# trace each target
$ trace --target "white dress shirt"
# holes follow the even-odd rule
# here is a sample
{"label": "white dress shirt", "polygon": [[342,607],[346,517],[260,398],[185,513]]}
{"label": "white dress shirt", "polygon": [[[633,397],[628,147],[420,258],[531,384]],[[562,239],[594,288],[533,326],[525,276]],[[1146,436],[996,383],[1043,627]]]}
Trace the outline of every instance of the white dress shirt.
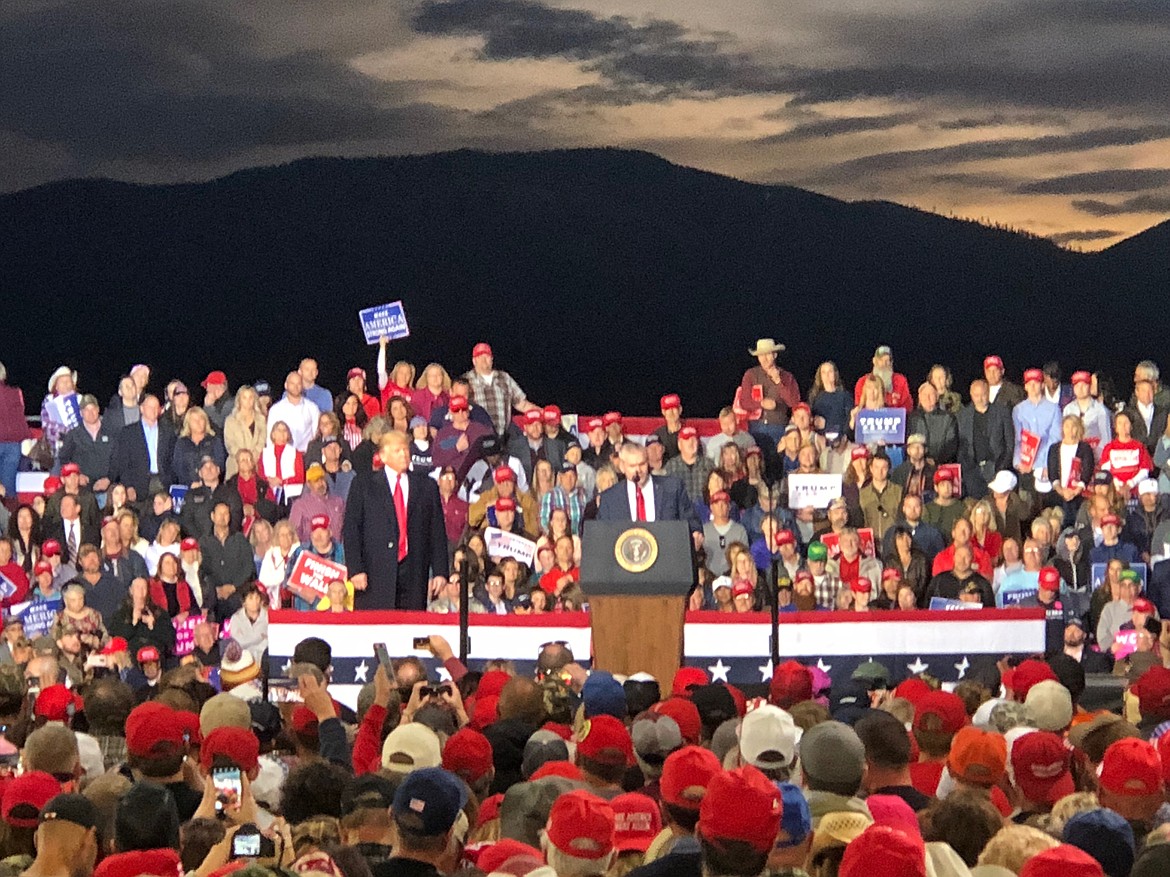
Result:
{"label": "white dress shirt", "polygon": [[300,404],[294,404],[285,396],[271,406],[268,414],[267,425],[270,434],[273,426],[278,422],[285,422],[291,432],[291,443],[299,451],[303,453],[316,433],[321,413],[316,404],[302,396]]}
{"label": "white dress shirt", "polygon": [[[641,487],[645,508],[646,521],[651,522],[656,521],[656,511],[654,493],[652,482],[653,476],[648,476]],[[638,520],[637,513],[636,488],[632,481],[627,481],[627,491],[631,520],[636,522]]]}
{"label": "white dress shirt", "polygon": [[389,466],[384,469],[392,498],[395,490],[396,481],[401,484],[404,508],[408,508],[410,487],[409,486],[409,479],[406,472],[399,475]]}

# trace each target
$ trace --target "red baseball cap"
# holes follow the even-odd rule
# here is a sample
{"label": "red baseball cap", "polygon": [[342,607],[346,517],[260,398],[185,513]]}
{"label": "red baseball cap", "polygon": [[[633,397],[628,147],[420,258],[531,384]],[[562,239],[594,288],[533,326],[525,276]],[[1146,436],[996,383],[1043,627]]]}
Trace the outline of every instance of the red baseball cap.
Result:
{"label": "red baseball cap", "polygon": [[530,782],[550,776],[556,776],[577,781],[583,781],[583,775],[578,767],[571,762],[562,760],[546,762],[529,776]]}
{"label": "red baseball cap", "polygon": [[173,709],[155,701],[149,701],[132,709],[125,723],[125,734],[127,750],[131,755],[143,757],[173,754],[182,750],[184,743],[184,726]]}
{"label": "red baseball cap", "polygon": [[75,475],[81,475],[81,470],[78,464],[71,462],[64,464],[61,468],[60,477],[63,478]]}
{"label": "red baseball cap", "polygon": [[[915,715],[912,729],[945,734],[955,734],[969,724],[969,720],[964,703],[961,698],[952,693],[941,690],[930,690],[915,701]],[[894,695],[901,696],[897,688]]]}
{"label": "red baseball cap", "polygon": [[1112,513],[1108,513],[1103,515],[1100,521],[1102,527],[1109,525],[1117,526],[1121,527],[1121,518],[1117,515]]}
{"label": "red baseball cap", "polygon": [[46,560],[40,560],[34,565],[33,570],[34,577],[44,574],[53,575],[53,568],[51,563]]}
{"label": "red baseball cap", "polygon": [[[146,875],[153,877],[171,877],[184,872],[179,855],[175,850],[167,848],[136,850],[117,853],[108,856],[101,861],[93,873],[95,877],[142,877]],[[236,860],[240,864],[244,864],[243,860]]]}
{"label": "red baseball cap", "polygon": [[851,460],[863,459],[868,458],[869,454],[868,448],[864,445],[856,445],[851,451]]}
{"label": "red baseball cap", "polygon": [[1029,659],[1022,662],[1019,666],[1004,673],[1002,680],[1003,685],[1014,693],[1017,699],[1022,701],[1027,695],[1028,691],[1038,682],[1050,680],[1060,682],[1055,673],[1047,663],[1033,659]]}
{"label": "red baseball cap", "polygon": [[1054,566],[1044,566],[1039,572],[1039,585],[1046,590],[1058,590],[1060,582],[1060,573]]}
{"label": "red baseball cap", "polygon": [[1130,688],[1131,693],[1138,697],[1140,713],[1145,717],[1155,717],[1161,719],[1170,718],[1170,670],[1160,665],[1156,665],[1145,671],[1142,675]]}
{"label": "red baseball cap", "polygon": [[586,720],[578,733],[577,753],[594,761],[611,766],[630,765],[634,763],[632,740],[629,732],[624,723],[610,715],[601,714]]}
{"label": "red baseball cap", "polygon": [[884,582],[895,580],[901,580],[903,577],[902,572],[896,568],[888,567],[883,569],[881,579]]}
{"label": "red baseball cap", "polygon": [[1156,749],[1161,761],[1163,777],[1164,782],[1170,782],[1170,733],[1165,733],[1157,740]]}
{"label": "red baseball cap", "polygon": [[1156,794],[1161,796],[1163,789],[1163,767],[1157,749],[1147,741],[1136,738],[1126,738],[1115,742],[1106,749],[1098,774],[1100,787],[1116,795],[1130,797],[1143,797]]}
{"label": "red baseball cap", "polygon": [[[511,858],[520,857],[532,858],[543,862],[545,856],[539,850],[525,843],[509,838],[501,838],[482,849],[474,863],[477,869],[484,874],[490,874],[499,871]],[[484,801],[479,810],[479,818],[483,821],[498,818],[500,805],[504,794],[499,794]],[[494,813],[485,819],[483,817],[489,801],[497,799],[494,806]]]}
{"label": "red baseball cap", "polygon": [[926,877],[927,873],[925,847],[921,839],[889,825],[874,824],[870,826],[846,845],[838,872],[841,877]]}
{"label": "red baseball cap", "polygon": [[850,583],[850,590],[854,593],[862,593],[869,594],[872,590],[872,584],[869,578],[860,576]]}
{"label": "red baseball cap", "polygon": [[996,355],[990,355],[985,357],[983,364],[985,369],[993,366],[1003,370],[1004,368],[1004,363],[1000,356]]}
{"label": "red baseball cap", "polygon": [[728,492],[724,490],[719,490],[710,495],[710,504],[713,505],[718,502],[730,503],[731,500]]}
{"label": "red baseball cap", "polygon": [[1023,378],[1025,384],[1031,382],[1043,382],[1044,377],[1042,369],[1031,368],[1024,371]]}
{"label": "red baseball cap", "polygon": [[153,646],[144,646],[138,650],[136,657],[137,663],[141,664],[149,662],[160,662],[160,654],[157,648]]}
{"label": "red baseball cap", "polygon": [[49,721],[66,722],[72,717],[74,713],[84,710],[84,700],[62,684],[56,684],[41,690],[36,699],[34,707],[35,716]]}
{"label": "red baseball cap", "polygon": [[617,411],[610,411],[605,414],[602,419],[605,426],[622,423],[622,414]]}
{"label": "red baseball cap", "polygon": [[516,508],[516,504],[513,498],[509,497],[499,497],[495,500],[494,507],[497,512],[510,511],[514,512]]}
{"label": "red baseball cap", "polygon": [[526,424],[530,424],[543,423],[544,417],[543,409],[537,408],[532,408],[523,413],[523,419]]}
{"label": "red baseball cap", "polygon": [[1028,800],[1037,803],[1054,803],[1062,797],[1075,791],[1070,771],[1070,752],[1060,737],[1053,733],[1044,731],[1033,731],[1016,739],[1011,748],[1010,758],[1015,785]]}
{"label": "red baseball cap", "polygon": [[578,789],[562,795],[556,799],[551,809],[546,829],[548,840],[561,852],[575,858],[598,860],[609,854],[614,849],[615,837],[615,813],[610,804],[591,793]]}
{"label": "red baseball cap", "polygon": [[1070,380],[1072,385],[1082,384],[1089,385],[1091,384],[1092,378],[1090,371],[1080,370],[1072,373]]}
{"label": "red baseball cap", "polygon": [[560,423],[562,416],[562,410],[556,405],[548,405],[543,408],[542,415],[543,419],[546,424],[555,424]]}
{"label": "red baseball cap", "polygon": [[794,660],[788,660],[774,669],[769,688],[769,702],[783,709],[787,709],[797,702],[813,699],[813,679],[811,671],[805,666]]}
{"label": "red baseball cap", "polygon": [[660,402],[660,410],[681,409],[681,400],[679,395],[671,393],[661,397]]}
{"label": "red baseball cap", "polygon": [[588,420],[587,425],[588,432],[598,429],[604,429],[605,424],[603,418],[594,417]]}
{"label": "red baseball cap", "polygon": [[507,481],[515,483],[516,479],[515,473],[508,465],[500,465],[493,472],[493,482],[497,484]]}
{"label": "red baseball cap", "polygon": [[198,540],[193,537],[186,537],[180,542],[180,551],[199,550],[200,546]]}
{"label": "red baseball cap", "polygon": [[121,637],[112,637],[102,648],[100,653],[103,655],[108,655],[130,650],[127,640]]}
{"label": "red baseball cap", "polygon": [[754,595],[755,589],[751,582],[744,579],[738,579],[733,583],[732,592],[733,598],[745,595]]}
{"label": "red baseball cap", "polygon": [[449,412],[462,412],[469,411],[470,405],[468,398],[464,396],[452,396],[449,403]]}
{"label": "red baseball cap", "polygon": [[[491,820],[499,818],[500,809],[504,797],[504,793],[498,793],[485,798],[481,804],[477,816],[476,828]],[[505,842],[503,838],[496,844]],[[516,841],[507,841],[511,843],[520,843]]]}
{"label": "red baseball cap", "polygon": [[973,726],[962,727],[955,735],[947,761],[947,766],[952,776],[972,784],[987,787],[994,785],[1005,775],[1007,759],[1007,747],[1005,738],[1000,734],[982,730]]}
{"label": "red baseball cap", "polygon": [[223,371],[215,370],[209,373],[201,383],[202,388],[206,388],[210,385],[223,385],[227,383],[226,375]]}
{"label": "red baseball cap", "polygon": [[366,373],[364,369],[360,367],[351,367],[347,373],[347,382],[355,377],[359,377],[363,379],[363,382],[366,378]]}
{"label": "red baseball cap", "polygon": [[811,413],[811,409],[808,403],[804,402],[799,402],[790,410],[794,413],[799,410],[802,410],[807,413]]}
{"label": "red baseball cap", "polygon": [[936,469],[933,475],[933,483],[936,485],[946,482],[951,482],[952,480],[948,471],[940,469]]}
{"label": "red baseball cap", "polygon": [[53,494],[61,488],[62,484],[61,479],[55,475],[50,475],[44,480],[42,490],[43,494],[47,496]]}
{"label": "red baseball cap", "polygon": [[232,726],[223,726],[212,731],[202,742],[200,753],[200,763],[206,772],[210,772],[215,756],[221,756],[227,758],[246,774],[258,768],[259,748],[259,740],[251,730]]}
{"label": "red baseball cap", "polygon": [[793,532],[787,528],[783,528],[776,531],[774,538],[774,543],[777,548],[783,545],[795,545],[795,536]]}
{"label": "red baseball cap", "polygon": [[442,753],[442,767],[460,777],[469,784],[474,784],[487,774],[493,767],[493,750],[490,742],[482,733],[467,726],[448,738]]}
{"label": "red baseball cap", "polygon": [[793,582],[798,582],[803,580],[808,581],[814,581],[813,575],[807,569],[802,569],[797,571]]}
{"label": "red baseball cap", "polygon": [[29,771],[11,780],[4,790],[0,810],[4,822],[18,828],[35,828],[38,824],[40,812],[48,802],[61,793],[61,783],[49,773],[42,771]]}
{"label": "red baseball cap", "polygon": [[472,355],[473,359],[482,355],[492,356],[492,349],[490,345],[481,341],[473,347]]}
{"label": "red baseball cap", "polygon": [[311,530],[324,529],[328,530],[330,525],[330,518],[326,515],[314,515],[310,522]]}
{"label": "red baseball cap", "polygon": [[56,539],[47,539],[42,543],[41,550],[42,557],[55,557],[61,555],[61,545]]}
{"label": "red baseball cap", "polygon": [[691,688],[709,684],[710,679],[706,671],[697,667],[681,667],[675,674],[672,684],[671,695],[678,697],[690,698]]}
{"label": "red baseball cap", "polygon": [[1086,852],[1075,846],[1068,844],[1061,844],[1036,854],[1026,861],[1019,873],[1019,877],[1105,877],[1103,868],[1099,862]]}
{"label": "red baseball cap", "polygon": [[912,677],[900,683],[894,690],[894,697],[900,698],[910,701],[917,708],[924,700],[930,694],[934,691],[925,681],[918,677]]}
{"label": "red baseball cap", "polygon": [[615,847],[618,852],[635,851],[645,853],[652,842],[662,830],[661,815],[657,802],[652,798],[644,794],[633,792],[616,796],[609,802],[615,816]]}
{"label": "red baseball cap", "polygon": [[695,745],[688,745],[670,754],[665,760],[660,781],[661,798],[665,803],[697,811],[712,778],[721,772],[721,764],[713,752]]}
{"label": "red baseball cap", "polygon": [[679,440],[698,439],[698,431],[694,427],[686,426],[679,430],[678,436]]}
{"label": "red baseball cap", "polygon": [[1132,611],[1134,611],[1146,614],[1154,614],[1156,610],[1154,604],[1150,601],[1144,598],[1136,598],[1132,607]]}
{"label": "red baseball cap", "polygon": [[685,697],[675,696],[651,706],[653,712],[673,719],[678,726],[684,743],[698,745],[701,741],[702,728],[700,715],[698,709],[692,701]]}
{"label": "red baseball cap", "polygon": [[724,841],[737,841],[745,843],[758,852],[771,851],[779,832],[782,815],[782,799],[779,790],[759,769],[748,764],[734,770],[717,773],[710,781],[700,806],[699,829],[705,841],[719,847]]}
{"label": "red baseball cap", "polygon": [[298,734],[306,736],[317,736],[319,732],[319,721],[314,713],[303,705],[297,705],[292,712],[290,723],[293,731]]}

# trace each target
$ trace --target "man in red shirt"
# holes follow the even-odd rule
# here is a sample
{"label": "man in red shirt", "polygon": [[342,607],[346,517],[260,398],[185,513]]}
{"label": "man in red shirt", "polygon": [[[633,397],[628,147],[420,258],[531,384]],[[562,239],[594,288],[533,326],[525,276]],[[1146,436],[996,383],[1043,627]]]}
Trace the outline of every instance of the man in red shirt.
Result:
{"label": "man in red shirt", "polygon": [[[913,410],[914,402],[906,377],[902,374],[894,371],[892,351],[888,345],[881,345],[875,351],[872,361],[873,365],[872,372],[882,383],[885,393],[885,403],[887,407],[901,407],[908,413]],[[855,386],[855,404],[860,405],[864,383],[868,375],[861,375]]]}
{"label": "man in red shirt", "polygon": [[785,346],[770,338],[760,338],[749,352],[759,363],[748,369],[741,380],[738,396],[739,407],[748,415],[748,432],[763,450],[765,466],[774,477],[777,464],[776,446],[782,437],[792,408],[801,401],[799,388],[793,375],[777,365],[777,355],[785,350]]}

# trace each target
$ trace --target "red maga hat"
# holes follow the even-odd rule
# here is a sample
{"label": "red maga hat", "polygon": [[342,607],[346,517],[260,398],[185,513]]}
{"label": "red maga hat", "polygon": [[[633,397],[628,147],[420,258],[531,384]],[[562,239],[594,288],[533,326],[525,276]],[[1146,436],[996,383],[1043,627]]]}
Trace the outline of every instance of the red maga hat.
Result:
{"label": "red maga hat", "polygon": [[483,355],[492,356],[492,349],[490,345],[481,341],[473,347],[472,355],[473,359]]}
{"label": "red maga hat", "polygon": [[681,409],[681,400],[678,394],[671,393],[661,397],[660,402],[660,410]]}

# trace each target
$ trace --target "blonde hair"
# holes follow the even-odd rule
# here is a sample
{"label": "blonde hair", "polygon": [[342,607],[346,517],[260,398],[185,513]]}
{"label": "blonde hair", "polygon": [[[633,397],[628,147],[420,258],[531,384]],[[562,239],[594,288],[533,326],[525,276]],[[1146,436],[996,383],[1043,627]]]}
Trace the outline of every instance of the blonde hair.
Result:
{"label": "blonde hair", "polygon": [[202,417],[204,422],[206,434],[212,436],[217,435],[206,412],[201,406],[190,406],[184,414],[182,427],[180,433],[180,437],[187,437],[191,434],[190,422],[193,416]]}
{"label": "blonde hair", "polygon": [[[390,381],[401,387],[411,387],[415,383],[416,370],[414,365],[404,360],[400,360],[395,363],[388,375]],[[409,376],[406,381],[401,384],[397,384],[397,377],[399,370],[404,368],[409,371]]]}
{"label": "blonde hair", "polygon": [[427,383],[426,379],[429,372],[436,369],[441,373],[443,378],[442,385],[443,390],[449,392],[452,384],[452,380],[449,374],[441,364],[430,362],[421,372],[415,384],[415,389],[422,389],[426,387]]}
{"label": "blonde hair", "polygon": [[987,517],[987,524],[986,528],[987,532],[997,532],[997,524],[996,517],[989,501],[982,499],[975,503],[971,508],[967,516],[974,531],[974,520],[977,512],[983,512]]}
{"label": "blonde hair", "polygon": [[258,395],[255,389],[250,385],[241,385],[235,393],[233,410],[239,410],[241,407],[241,400],[250,395],[253,402],[253,409],[258,409]]}
{"label": "blonde hair", "polygon": [[981,853],[977,862],[979,866],[996,865],[1007,869],[1018,875],[1025,863],[1035,855],[1059,845],[1059,840],[1036,828],[1024,825],[1007,825],[994,835]]}
{"label": "blonde hair", "polygon": [[1102,808],[1095,792],[1082,791],[1069,794],[1061,798],[1053,805],[1047,829],[1055,835],[1062,835],[1064,826],[1073,816],[1083,812],[1093,811]]}
{"label": "blonde hair", "polygon": [[1066,415],[1062,421],[1062,425],[1071,421],[1074,426],[1074,437],[1079,443],[1084,437],[1084,424],[1081,418],[1075,415]]}

